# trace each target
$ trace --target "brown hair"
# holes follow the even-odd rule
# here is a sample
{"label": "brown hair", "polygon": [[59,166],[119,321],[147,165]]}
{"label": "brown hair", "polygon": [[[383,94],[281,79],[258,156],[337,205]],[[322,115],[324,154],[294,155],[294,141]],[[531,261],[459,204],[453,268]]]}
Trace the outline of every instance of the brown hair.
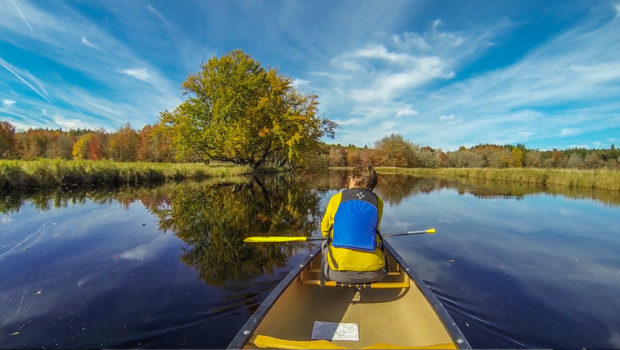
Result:
{"label": "brown hair", "polygon": [[374,189],[377,184],[378,177],[376,172],[372,166],[368,165],[369,166],[356,166],[352,171],[351,177],[357,186],[364,188],[371,191]]}

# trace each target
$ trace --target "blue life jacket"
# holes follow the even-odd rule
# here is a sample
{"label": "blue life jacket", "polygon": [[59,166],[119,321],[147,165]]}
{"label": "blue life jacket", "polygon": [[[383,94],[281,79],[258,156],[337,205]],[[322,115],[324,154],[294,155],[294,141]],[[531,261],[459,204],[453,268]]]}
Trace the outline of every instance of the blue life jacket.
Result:
{"label": "blue life jacket", "polygon": [[332,246],[340,248],[346,248],[365,251],[374,252],[376,248],[376,243],[377,227],[379,219],[378,215],[378,197],[374,192],[360,188],[347,189],[343,191],[340,203],[334,217],[333,235]]}

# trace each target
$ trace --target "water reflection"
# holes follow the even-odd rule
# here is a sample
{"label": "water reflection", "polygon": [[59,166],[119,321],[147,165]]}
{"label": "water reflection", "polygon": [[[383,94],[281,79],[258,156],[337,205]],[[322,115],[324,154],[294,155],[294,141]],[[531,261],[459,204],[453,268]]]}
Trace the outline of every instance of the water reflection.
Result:
{"label": "water reflection", "polygon": [[[240,242],[247,235],[316,235],[321,213],[330,194],[347,186],[347,172],[331,172],[325,175],[303,174],[293,177],[240,178],[224,182],[174,183],[152,188],[129,188],[0,195],[0,333],[0,348],[68,347],[219,348],[225,346],[253,310],[301,256],[302,244],[278,245],[247,245]],[[386,232],[435,226],[440,234],[392,238],[399,251],[433,289],[447,307],[474,347],[616,347],[620,343],[617,324],[618,264],[617,193],[547,188],[503,182],[464,182],[396,175],[381,175],[377,190],[387,204],[381,228]],[[608,206],[590,201],[568,201],[563,198],[594,198]]]}
{"label": "water reflection", "polygon": [[284,266],[295,245],[252,245],[243,243],[243,238],[252,235],[309,235],[318,230],[320,196],[302,183],[281,177],[271,177],[264,179],[254,178],[252,182],[230,186],[205,186],[201,184],[190,184],[175,188],[170,195],[170,204],[152,209],[160,221],[160,228],[165,231],[171,230],[188,245],[181,258],[184,263],[197,269],[201,278],[210,285],[221,285],[229,279],[246,279],[266,272],[271,273],[274,268]]}
{"label": "water reflection", "polygon": [[[573,188],[562,186],[541,186],[533,184],[486,180],[466,179],[452,180],[433,178],[423,178],[393,174],[380,174],[376,190],[388,204],[397,205],[407,198],[417,194],[454,188],[459,194],[471,194],[479,198],[511,198],[520,199],[529,195],[545,194],[558,195],[573,199],[593,199],[608,205],[620,205],[620,192],[582,188]],[[117,201],[126,206],[137,200],[158,214],[162,215],[161,206],[171,206],[172,197],[185,194],[191,190],[183,190],[184,187],[195,188],[197,183],[175,183],[156,187],[142,187],[102,188],[85,190],[39,191],[34,193],[14,192],[0,195],[0,213],[17,212],[27,201],[40,210],[45,210],[83,204],[88,200],[103,204]],[[300,194],[311,189],[315,190],[315,196],[323,194],[327,191],[344,189],[348,183],[348,173],[344,171],[331,171],[320,174],[299,174],[294,177],[276,177],[263,179],[242,177],[223,180],[212,180],[199,183],[203,189],[213,186],[234,197],[238,194],[253,193],[246,199],[254,201],[263,208],[276,208],[285,197],[283,193],[297,193],[293,201],[300,199]],[[288,209],[291,217],[300,218],[300,209],[294,209],[293,203],[289,203]],[[314,215],[325,208],[308,207]],[[310,202],[316,205],[320,202],[320,198],[315,198]],[[256,196],[257,192],[261,192],[263,196]],[[290,226],[284,225],[279,228],[284,229]],[[211,195],[211,200],[218,200]],[[290,212],[291,208],[298,213]],[[313,231],[303,231],[307,234]]]}
{"label": "water reflection", "polygon": [[[411,176],[394,174],[380,174],[376,191],[381,195],[385,202],[391,205],[398,205],[406,198],[419,194],[423,194],[446,189],[454,189],[460,194],[471,194],[478,198],[506,198],[523,199],[523,197],[531,195],[548,194],[561,196],[573,199],[593,199],[605,204],[615,206],[620,205],[620,192],[595,189],[548,185],[542,186],[535,184],[504,181],[497,181],[482,179],[453,179],[423,178]],[[307,176],[307,180],[311,182],[313,187],[324,190],[336,190],[344,188],[348,183],[348,173],[344,171],[333,171],[321,176]]]}

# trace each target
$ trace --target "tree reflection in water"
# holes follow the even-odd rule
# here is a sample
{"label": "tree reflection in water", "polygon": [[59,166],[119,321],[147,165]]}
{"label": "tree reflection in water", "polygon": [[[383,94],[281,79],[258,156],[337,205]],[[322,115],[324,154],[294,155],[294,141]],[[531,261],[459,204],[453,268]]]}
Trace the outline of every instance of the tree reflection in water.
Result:
{"label": "tree reflection in water", "polygon": [[160,228],[164,231],[171,230],[188,245],[180,258],[184,263],[198,270],[200,278],[210,285],[222,285],[229,280],[243,280],[266,273],[272,273],[275,268],[284,266],[288,258],[298,246],[289,244],[276,245],[272,244],[257,245],[243,243],[244,238],[251,235],[309,235],[318,230],[320,196],[303,183],[282,177],[269,177],[261,179],[255,177],[252,181],[242,184],[206,185],[199,183],[189,183],[176,187],[170,195],[170,204],[151,209],[160,219]]}
{"label": "tree reflection in water", "polygon": [[[196,182],[170,183],[156,187],[128,187],[101,189],[85,189],[66,191],[40,191],[32,193],[9,193],[0,196],[0,214],[8,214],[19,211],[27,202],[39,210],[85,204],[89,201],[104,204],[119,202],[126,207],[138,200],[159,219],[160,230],[172,232],[187,244],[180,258],[185,264],[198,270],[200,278],[210,285],[222,286],[228,281],[248,280],[265,273],[273,273],[274,269],[284,266],[291,255],[300,248],[300,244],[275,244],[253,245],[242,243],[243,238],[252,235],[301,235],[310,236],[318,231],[322,212],[321,199],[326,191],[344,189],[348,182],[348,173],[344,171],[332,171],[322,174],[299,174],[295,176],[242,177],[223,180]],[[541,187],[536,185],[494,181],[450,180],[431,178],[417,178],[412,176],[380,174],[377,190],[387,204],[398,205],[404,199],[420,193],[428,193],[446,188],[455,189],[461,194],[468,193],[480,198],[507,197],[519,199],[527,195],[546,193],[574,198],[592,198],[609,205],[620,205],[620,196],[619,192],[556,187]]]}

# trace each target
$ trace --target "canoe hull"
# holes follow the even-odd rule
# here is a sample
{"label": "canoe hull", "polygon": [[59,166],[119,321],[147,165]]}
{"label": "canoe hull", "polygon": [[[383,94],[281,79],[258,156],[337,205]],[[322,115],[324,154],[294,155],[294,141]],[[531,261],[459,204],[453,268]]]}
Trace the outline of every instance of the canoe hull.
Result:
{"label": "canoe hull", "polygon": [[[452,319],[430,289],[415,276],[412,271],[394,251],[390,245],[386,242],[386,254],[391,273],[378,289],[372,284],[356,288],[318,287],[319,279],[320,254],[318,248],[288,274],[286,278],[277,286],[245,324],[230,344],[228,348],[253,348],[257,347],[280,348],[358,348],[370,347],[415,348],[469,348],[469,345]],[[354,323],[359,331],[359,341],[341,340],[312,340],[312,332],[316,321],[336,323]]]}

